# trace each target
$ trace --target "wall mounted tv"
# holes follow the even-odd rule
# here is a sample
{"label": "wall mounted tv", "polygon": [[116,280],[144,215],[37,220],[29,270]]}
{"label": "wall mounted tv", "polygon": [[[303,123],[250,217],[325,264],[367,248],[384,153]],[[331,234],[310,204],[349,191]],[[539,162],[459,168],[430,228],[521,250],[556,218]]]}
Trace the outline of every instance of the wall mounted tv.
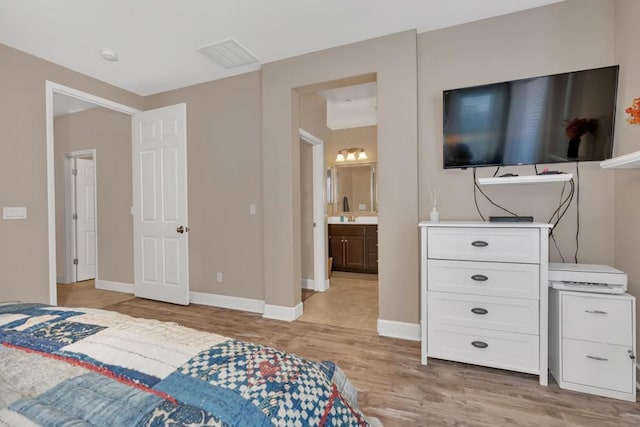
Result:
{"label": "wall mounted tv", "polygon": [[610,158],[612,154],[614,121],[619,66],[600,68],[443,91],[444,120],[444,168],[461,168],[483,166],[496,166],[585,161],[597,161]]}

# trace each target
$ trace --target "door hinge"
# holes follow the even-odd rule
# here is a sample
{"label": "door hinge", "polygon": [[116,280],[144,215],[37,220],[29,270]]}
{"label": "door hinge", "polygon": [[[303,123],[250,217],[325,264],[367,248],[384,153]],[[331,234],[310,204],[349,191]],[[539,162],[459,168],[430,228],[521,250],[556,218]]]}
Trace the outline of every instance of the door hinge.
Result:
{"label": "door hinge", "polygon": [[78,171],[77,168],[75,168],[71,170],[71,172],[73,176],[77,176]]}
{"label": "door hinge", "polygon": [[79,261],[78,262],[78,258],[74,258],[73,260],[73,264],[76,265],[78,265]]}
{"label": "door hinge", "polygon": [[313,228],[316,228],[316,222],[313,222]]}
{"label": "door hinge", "polygon": [[78,215],[79,214],[75,213],[73,214],[72,215],[72,220],[76,220],[78,219]]}

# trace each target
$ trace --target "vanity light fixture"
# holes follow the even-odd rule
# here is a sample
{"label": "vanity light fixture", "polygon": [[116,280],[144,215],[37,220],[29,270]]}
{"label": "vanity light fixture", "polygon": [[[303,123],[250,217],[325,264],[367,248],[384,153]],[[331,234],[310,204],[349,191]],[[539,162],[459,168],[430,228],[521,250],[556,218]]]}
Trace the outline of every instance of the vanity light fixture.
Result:
{"label": "vanity light fixture", "polygon": [[363,148],[351,148],[347,149],[340,149],[336,158],[336,162],[340,162],[362,160],[367,160],[368,156]]}

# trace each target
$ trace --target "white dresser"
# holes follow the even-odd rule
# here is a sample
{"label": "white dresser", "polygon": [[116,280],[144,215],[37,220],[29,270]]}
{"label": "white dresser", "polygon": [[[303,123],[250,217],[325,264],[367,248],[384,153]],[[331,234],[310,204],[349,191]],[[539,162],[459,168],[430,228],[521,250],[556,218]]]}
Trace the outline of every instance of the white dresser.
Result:
{"label": "white dresser", "polygon": [[551,225],[541,223],[431,222],[419,222],[421,233],[421,319],[422,363],[426,365],[428,357],[437,358],[529,373],[539,375],[539,383],[546,386],[548,378],[547,372],[548,232]]}
{"label": "white dresser", "polygon": [[549,314],[549,369],[561,388],[636,402],[635,337],[635,298],[629,294],[613,295],[566,291],[550,289]]}

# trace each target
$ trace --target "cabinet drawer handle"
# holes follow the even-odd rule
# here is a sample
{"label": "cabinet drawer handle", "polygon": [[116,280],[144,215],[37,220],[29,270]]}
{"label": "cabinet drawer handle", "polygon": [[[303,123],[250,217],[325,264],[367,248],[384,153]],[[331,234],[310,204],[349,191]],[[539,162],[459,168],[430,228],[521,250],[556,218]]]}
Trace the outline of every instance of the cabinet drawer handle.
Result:
{"label": "cabinet drawer handle", "polygon": [[488,347],[488,345],[486,342],[480,341],[474,341],[470,344],[473,346],[477,348],[479,348],[484,349]]}
{"label": "cabinet drawer handle", "polygon": [[487,281],[488,279],[489,278],[485,275],[480,274],[476,274],[471,276],[471,279],[475,281]]}
{"label": "cabinet drawer handle", "polygon": [[593,314],[601,314],[606,315],[607,313],[608,312],[597,310],[585,310],[586,313]]}
{"label": "cabinet drawer handle", "polygon": [[596,356],[586,355],[586,359],[587,358],[598,361],[609,361],[607,360],[609,359]]}
{"label": "cabinet drawer handle", "polygon": [[471,244],[472,246],[477,247],[485,247],[489,245],[488,242],[484,241],[473,241]]}
{"label": "cabinet drawer handle", "polygon": [[483,308],[472,308],[471,311],[472,313],[480,315],[484,315],[488,314],[488,310],[487,310]]}

